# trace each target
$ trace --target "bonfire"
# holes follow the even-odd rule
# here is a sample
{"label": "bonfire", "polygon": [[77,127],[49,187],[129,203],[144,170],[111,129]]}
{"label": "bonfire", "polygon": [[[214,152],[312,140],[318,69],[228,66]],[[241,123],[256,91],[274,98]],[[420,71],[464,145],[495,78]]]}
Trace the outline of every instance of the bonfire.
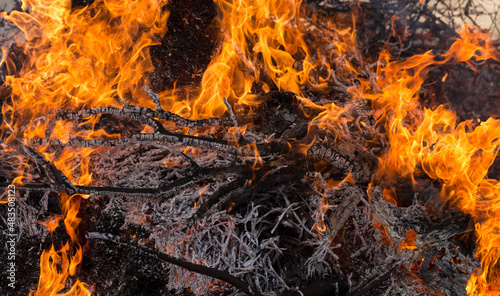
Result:
{"label": "bonfire", "polygon": [[227,0],[24,0],[14,10],[0,13],[1,25],[9,27],[3,35],[0,68],[0,187],[5,189],[0,198],[1,278],[0,295],[60,296],[65,295],[227,295],[278,296],[445,295],[496,296],[500,295],[500,165],[496,160],[500,144],[500,47],[497,41],[499,4],[486,1],[407,0],[403,1]]}

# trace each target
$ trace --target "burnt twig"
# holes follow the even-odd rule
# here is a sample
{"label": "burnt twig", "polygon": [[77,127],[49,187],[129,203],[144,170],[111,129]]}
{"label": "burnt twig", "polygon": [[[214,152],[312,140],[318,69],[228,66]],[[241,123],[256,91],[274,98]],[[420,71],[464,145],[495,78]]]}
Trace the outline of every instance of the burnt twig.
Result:
{"label": "burnt twig", "polygon": [[228,194],[237,188],[242,187],[248,179],[246,175],[242,177],[237,179],[233,181],[219,187],[209,198],[206,202],[201,205],[192,217],[188,219],[186,228],[192,226],[196,219],[201,217],[214,205],[219,202],[222,197]]}
{"label": "burnt twig", "polygon": [[154,92],[146,86],[143,87],[143,88],[149,95],[150,100],[154,102],[158,111],[163,111],[163,109],[162,109],[159,97],[159,95]]}
{"label": "burnt twig", "polygon": [[150,248],[139,245],[137,242],[127,238],[104,233],[90,232],[85,236],[90,239],[96,239],[107,240],[120,245],[134,248],[140,252],[186,269],[193,272],[216,278],[233,286],[247,295],[256,296],[263,296],[258,292],[253,290],[251,286],[227,272],[197,264],[185,261]]}
{"label": "burnt twig", "polygon": [[59,115],[60,119],[76,119],[84,117],[103,114],[111,114],[117,116],[124,117],[142,122],[152,127],[158,132],[166,132],[166,131],[162,123],[155,119],[151,117],[144,115],[140,113],[131,112],[127,112],[126,110],[113,107],[96,107],[98,108],[84,109],[79,111],[75,113],[68,112]]}
{"label": "burnt twig", "polygon": [[34,138],[30,139],[30,144],[45,144],[65,146],[90,147],[111,147],[128,145],[139,142],[143,143],[146,142],[162,143],[177,144],[194,147],[203,147],[209,149],[232,153],[236,153],[237,148],[229,144],[226,140],[222,140],[188,135],[177,134],[165,131],[164,133],[144,133],[132,134],[130,138],[124,138],[116,140],[106,140],[100,139],[90,140],[86,140],[79,137],[74,137],[65,144],[55,138],[50,139],[44,138]]}
{"label": "burnt twig", "polygon": [[46,177],[53,189],[58,191],[65,192],[70,195],[75,194],[80,194],[95,195],[99,194],[120,195],[147,195],[168,194],[188,187],[195,183],[210,179],[219,174],[223,174],[227,177],[232,176],[238,176],[241,174],[246,174],[253,169],[248,166],[233,167],[225,168],[203,168],[195,170],[192,175],[182,178],[163,186],[155,188],[128,188],[102,187],[75,185],[52,163],[36,152],[32,149],[21,144],[24,152],[36,163],[42,175]]}
{"label": "burnt twig", "polygon": [[192,128],[198,128],[206,126],[231,125],[231,119],[227,117],[218,117],[202,119],[188,119],[171,112],[160,109],[154,110],[149,108],[131,105],[127,105],[122,108],[123,109],[111,107],[101,107],[81,110],[75,113],[67,112],[60,115],[60,119],[74,119],[93,115],[104,114],[112,114],[118,116],[130,118],[143,122],[149,125],[151,122],[147,118],[151,119],[153,118],[162,119],[173,122],[177,125]]}
{"label": "burnt twig", "polygon": [[230,115],[231,120],[234,126],[238,127],[238,123],[235,115],[231,107],[231,106],[225,97],[223,97],[223,101]]}
{"label": "burnt twig", "polygon": [[360,188],[356,186],[350,186],[341,192],[346,193],[346,195],[342,201],[339,205],[333,212],[330,216],[330,222],[331,228],[329,231],[332,238],[334,238],[343,227],[351,215],[354,209],[360,201],[362,196],[364,196],[364,192]]}
{"label": "burnt twig", "polygon": [[36,164],[39,169],[41,174],[45,179],[49,181],[50,186],[54,189],[58,189],[58,191],[66,193],[70,195],[74,194],[78,191],[68,178],[52,163],[39,154],[29,147],[26,147],[24,144],[20,143],[22,149]]}

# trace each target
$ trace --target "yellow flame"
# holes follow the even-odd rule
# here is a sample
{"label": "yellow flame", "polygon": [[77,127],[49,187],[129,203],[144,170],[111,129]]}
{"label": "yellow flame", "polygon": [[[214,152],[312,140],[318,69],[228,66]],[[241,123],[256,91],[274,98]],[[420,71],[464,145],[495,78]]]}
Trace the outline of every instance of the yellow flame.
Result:
{"label": "yellow flame", "polygon": [[[152,68],[148,47],[154,44],[165,34],[168,14],[164,8],[166,0],[97,0],[90,6],[71,10],[71,0],[23,0],[22,8],[31,12],[0,13],[2,17],[16,24],[24,33],[23,49],[27,57],[19,76],[8,76],[5,83],[12,88],[12,100],[3,103],[3,117],[16,131],[8,140],[21,135],[25,138],[45,137],[46,126],[56,112],[103,106],[120,106],[117,99],[154,108],[140,87],[145,84],[144,77]],[[356,99],[371,99],[379,121],[384,121],[390,150],[383,158],[376,179],[396,175],[410,177],[414,175],[419,164],[427,175],[443,182],[442,195],[462,210],[474,216],[478,241],[477,257],[481,260],[481,271],[472,277],[467,286],[469,295],[498,295],[500,284],[498,261],[500,255],[499,232],[499,181],[484,178],[498,151],[499,121],[492,119],[476,124],[469,121],[457,124],[455,114],[441,106],[433,110],[421,108],[418,94],[429,66],[465,62],[475,69],[471,60],[500,59],[487,33],[466,27],[460,33],[460,37],[442,57],[437,58],[429,52],[409,58],[402,62],[393,62],[388,52],[381,53],[375,78],[377,90],[373,89],[371,81],[360,79],[360,86],[345,88]],[[333,45],[316,51],[308,48],[303,33],[314,29],[326,20],[309,25],[302,21],[300,10],[301,0],[216,0],[222,16],[221,24],[223,38],[220,50],[203,75],[201,86],[186,90],[187,97],[179,98],[175,88],[161,93],[161,103],[170,111],[193,118],[219,116],[226,112],[223,96],[232,104],[252,107],[258,103],[256,94],[250,93],[254,84],[260,85],[266,93],[274,83],[280,90],[297,92],[302,105],[321,111],[312,123],[322,129],[343,132],[345,124],[353,119],[344,109],[332,103],[322,105],[311,102],[300,93],[303,86],[319,91],[326,91],[332,78],[342,88],[341,80],[360,74],[356,65],[344,54],[349,52],[361,57],[356,47],[356,27],[339,29],[327,20],[325,34],[316,38],[317,44],[328,43]],[[81,249],[78,245],[77,227],[81,219],[77,217],[81,196],[61,196],[64,223],[77,252],[68,256],[69,244],[56,251],[54,247],[42,254],[40,283],[35,295],[57,295],[64,288],[67,277],[75,274],[76,265],[81,261]],[[39,150],[76,184],[89,184],[92,179],[88,169],[89,155],[97,149],[65,149],[57,159],[40,146]],[[99,137],[119,138],[119,135],[108,135],[105,131],[79,130],[69,123],[57,121],[50,136],[67,143],[71,134],[88,139]],[[89,295],[86,285],[77,281],[71,290],[61,295]],[[262,163],[254,146],[250,147],[254,153],[257,168]],[[321,208],[321,222],[328,206],[325,201]],[[94,126],[99,117],[92,117],[85,123]],[[306,152],[313,143],[300,147]],[[6,54],[1,62],[10,65]]]}
{"label": "yellow flame", "polygon": [[417,172],[417,165],[420,164],[424,172],[432,178],[441,180],[443,184],[441,195],[461,210],[471,214],[476,222],[477,246],[476,255],[481,262],[481,270],[471,278],[467,286],[468,295],[497,295],[500,291],[500,269],[497,261],[500,256],[500,208],[498,187],[498,181],[485,179],[487,171],[496,157],[499,148],[500,128],[500,121],[492,118],[478,124],[468,121],[457,124],[455,114],[441,106],[433,110],[420,108],[418,92],[425,79],[428,66],[465,62],[472,66],[471,59],[478,61],[489,59],[500,60],[500,55],[494,48],[488,34],[465,26],[458,39],[442,57],[437,58],[429,52],[422,55],[417,55],[401,62],[391,62],[388,53],[381,54],[380,65],[377,71],[377,83],[382,91],[376,92],[369,88],[369,83],[362,84],[363,90],[356,93],[373,100],[373,105],[381,111],[378,116],[385,121],[386,131],[390,146],[388,153],[381,158],[381,164],[375,180],[387,179],[394,175],[413,177]]}
{"label": "yellow flame", "polygon": [[[43,136],[44,125],[37,131],[32,120],[38,116],[48,114],[50,110],[55,110],[103,106],[118,106],[115,95],[127,101],[127,97],[143,98],[144,105],[148,104],[143,91],[138,91],[136,86],[142,83],[143,75],[152,69],[148,49],[150,45],[158,43],[157,39],[165,33],[168,14],[162,9],[166,1],[145,0],[140,2],[129,0],[97,0],[89,7],[71,10],[71,1],[67,0],[44,1],[40,0],[24,0],[23,9],[30,9],[30,13],[14,11],[10,14],[2,13],[3,17],[17,25],[24,33],[25,40],[22,45],[29,59],[23,66],[21,77],[7,76],[7,83],[12,89],[13,99],[11,104],[4,104],[4,115],[9,110],[14,113],[6,117],[15,129],[27,122],[31,125],[25,132],[25,137]],[[23,123],[18,119],[23,117]]]}
{"label": "yellow flame", "polygon": [[[77,280],[69,291],[65,292],[61,291],[65,289],[65,283],[69,273],[61,273],[60,270],[68,270],[72,262],[76,261],[75,255],[70,255],[70,248],[67,242],[62,248],[56,251],[53,245],[50,249],[43,252],[40,259],[40,278],[37,290],[34,292],[30,293],[30,296],[72,296],[77,295],[84,296],[90,296],[91,294],[88,290],[86,284]],[[76,253],[81,253],[81,249],[80,251]]]}

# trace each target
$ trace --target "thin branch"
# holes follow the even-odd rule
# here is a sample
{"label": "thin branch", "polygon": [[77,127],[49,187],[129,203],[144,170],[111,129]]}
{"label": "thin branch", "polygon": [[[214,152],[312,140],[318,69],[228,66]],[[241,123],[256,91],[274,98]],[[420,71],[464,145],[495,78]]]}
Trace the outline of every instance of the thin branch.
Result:
{"label": "thin branch", "polygon": [[63,143],[56,138],[46,139],[48,138],[33,138],[28,141],[32,145],[36,145],[47,144],[61,146],[94,147],[111,147],[128,145],[140,142],[145,143],[152,142],[150,143],[160,144],[164,143],[177,144],[194,147],[199,147],[231,153],[237,153],[237,148],[229,144],[226,140],[222,140],[211,138],[193,136],[189,135],[177,134],[166,131],[162,133],[144,133],[132,134],[130,138],[123,138],[116,140],[106,140],[100,139],[90,140],[86,140],[79,137],[74,137],[69,140],[67,144]]}
{"label": "thin branch", "polygon": [[263,296],[258,292],[253,290],[249,284],[224,271],[185,261],[150,248],[145,247],[140,245],[135,241],[127,238],[104,233],[90,232],[85,236],[90,239],[97,239],[110,241],[117,244],[133,248],[144,254],[148,255],[196,273],[219,279],[233,286],[247,295],[256,296]]}
{"label": "thin branch", "polygon": [[161,106],[159,95],[154,92],[146,86],[143,87],[143,88],[149,95],[150,100],[154,102],[158,111],[163,111],[162,107]]}
{"label": "thin branch", "polygon": [[234,126],[238,127],[238,123],[235,115],[231,107],[231,106],[225,97],[223,97],[223,101],[230,115],[230,117],[232,121]]}
{"label": "thin branch", "polygon": [[131,118],[138,120],[147,124],[153,123],[143,117],[162,119],[173,122],[177,125],[192,128],[198,128],[208,126],[231,125],[231,119],[227,117],[217,117],[201,119],[188,119],[171,112],[160,109],[154,110],[149,108],[130,105],[125,105],[122,109],[111,107],[101,107],[81,110],[75,113],[67,112],[59,115],[61,119],[73,119],[101,114],[113,114],[113,115]]}

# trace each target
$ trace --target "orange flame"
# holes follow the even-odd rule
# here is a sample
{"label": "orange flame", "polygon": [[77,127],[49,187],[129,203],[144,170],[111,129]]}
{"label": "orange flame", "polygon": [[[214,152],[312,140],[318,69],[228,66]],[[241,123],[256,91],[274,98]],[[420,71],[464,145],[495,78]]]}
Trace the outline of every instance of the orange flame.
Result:
{"label": "orange flame", "polygon": [[[27,0],[23,2],[23,10],[31,9],[30,13],[14,11],[9,15],[2,13],[2,17],[16,24],[24,33],[25,42],[21,44],[29,59],[23,66],[21,77],[8,76],[5,81],[12,89],[13,99],[11,104],[3,104],[3,112],[10,125],[17,130],[28,121],[29,125],[24,133],[25,137],[43,137],[46,123],[34,121],[37,116],[49,114],[54,110],[104,106],[118,106],[115,96],[127,101],[127,96],[144,97],[143,93],[137,90],[136,85],[141,84],[142,76],[152,68],[147,48],[157,42],[155,37],[164,34],[166,29],[164,25],[168,14],[161,11],[165,3],[152,0],[139,5],[134,1],[96,1],[89,7],[71,10],[69,0],[44,1],[36,0]],[[64,133],[54,132],[53,137],[60,137],[64,143],[71,130],[66,125]],[[108,24],[115,23],[114,27]]]}
{"label": "orange flame", "polygon": [[[333,45],[322,53],[310,51],[302,33],[314,29],[300,20],[300,0],[216,0],[222,15],[221,25],[224,35],[220,52],[212,61],[203,76],[201,87],[189,90],[192,97],[178,99],[175,88],[161,94],[161,102],[165,109],[191,118],[220,116],[227,110],[222,98],[226,97],[232,105],[256,106],[256,95],[250,92],[254,83],[261,83],[263,92],[269,91],[272,82],[281,90],[297,92],[302,105],[321,111],[312,124],[338,132],[352,119],[346,110],[332,103],[318,105],[301,96],[301,87],[306,86],[316,90],[325,90],[332,79],[343,91],[350,92],[353,99],[371,99],[378,119],[384,121],[390,150],[383,156],[377,177],[396,175],[413,178],[419,164],[428,176],[443,181],[442,196],[475,218],[478,241],[477,257],[481,260],[482,270],[468,282],[467,290],[470,295],[498,295],[500,287],[500,270],[498,262],[500,255],[500,234],[499,181],[484,179],[488,169],[497,155],[500,121],[492,119],[478,124],[469,121],[456,124],[456,115],[442,107],[432,110],[420,107],[418,94],[430,66],[466,62],[475,70],[472,60],[500,59],[500,55],[486,33],[467,27],[462,30],[459,38],[444,55],[437,57],[429,52],[395,63],[386,51],[381,54],[375,79],[377,86],[360,78],[360,86],[346,88],[340,80],[359,74],[357,68],[345,56],[346,51],[357,54],[355,28],[338,29],[328,22],[326,26],[334,33],[321,37]],[[8,76],[5,81],[12,89],[12,100],[3,103],[3,118],[16,130],[9,140],[21,135],[26,138],[44,137],[47,124],[58,111],[105,106],[120,106],[119,100],[154,108],[140,87],[145,84],[144,77],[152,68],[148,48],[165,34],[168,14],[164,8],[166,0],[97,0],[88,7],[71,10],[71,0],[23,0],[22,8],[30,13],[14,11],[9,15],[2,13],[2,17],[16,24],[24,33],[23,49],[27,58],[19,77]],[[81,197],[62,195],[63,219],[72,243],[76,246],[76,253],[71,256],[68,242],[58,251],[53,247],[42,254],[40,283],[34,295],[89,295],[86,285],[77,281],[69,292],[63,292],[67,278],[74,275],[81,258],[77,229],[80,220],[77,216]],[[89,184],[92,179],[88,169],[89,155],[97,149],[65,149],[57,159],[42,147],[38,149],[75,183]],[[57,121],[50,136],[67,143],[71,134],[90,139],[101,136],[119,138],[104,131],[78,131],[71,124]],[[320,207],[321,224],[317,230],[324,229],[323,217],[328,206],[325,200]],[[255,147],[251,147],[256,160],[255,167],[262,164]],[[99,118],[93,117],[86,123],[93,126]],[[9,63],[4,55],[1,63]],[[407,243],[411,247],[411,231]],[[324,69],[325,74],[320,75],[318,69]],[[262,77],[270,79],[265,83],[261,81]]]}
{"label": "orange flame", "polygon": [[[87,285],[77,280],[71,289],[65,294],[58,294],[62,287],[64,287],[66,281],[69,276],[75,276],[77,268],[82,259],[82,250],[79,244],[79,240],[77,229],[81,219],[77,216],[80,206],[82,195],[74,195],[70,196],[60,192],[60,198],[65,228],[71,240],[72,249],[69,256],[66,253],[70,251],[68,242],[62,249],[56,250],[53,244],[50,250],[46,250],[42,253],[40,266],[41,270],[40,281],[37,290],[34,295],[90,295]],[[53,159],[54,155],[45,154],[56,166],[62,172],[74,183],[84,185],[90,184],[91,179],[91,175],[88,170],[89,155],[96,150],[93,148],[81,148],[77,153],[66,148],[58,159]],[[56,217],[55,221],[50,221],[46,224],[51,232],[56,228],[60,218]],[[61,262],[56,269],[53,262]],[[78,177],[74,178],[77,171]],[[51,279],[46,282],[46,278]],[[80,163],[80,166],[74,165]]]}
{"label": "orange flame", "polygon": [[[144,84],[144,75],[152,69],[148,48],[165,34],[168,14],[163,8],[167,1],[146,0],[138,1],[98,0],[88,7],[71,10],[71,0],[42,1],[38,0],[24,0],[22,6],[26,12],[14,11],[10,14],[2,13],[2,17],[16,24],[24,34],[21,46],[27,57],[19,76],[8,76],[5,83],[12,88],[12,100],[3,104],[3,119],[16,130],[8,140],[21,135],[26,138],[45,137],[47,125],[57,112],[102,106],[120,106],[118,99],[132,103],[139,101],[145,106],[153,107],[140,86]],[[38,288],[34,295],[90,295],[86,285],[77,281],[69,291],[63,292],[68,276],[74,276],[82,257],[77,230],[80,220],[77,216],[82,196],[60,194],[65,228],[72,242],[57,250],[54,246],[42,253],[40,266],[41,270]],[[89,156],[96,148],[66,148],[57,156],[53,153],[46,153],[46,147],[42,146],[37,151],[54,163],[73,183],[84,185],[90,184]],[[77,129],[70,122],[56,121],[50,136],[66,144],[72,134],[89,140],[98,137],[117,139],[120,135],[109,135],[103,130],[93,130],[100,117],[94,116],[81,123],[91,128]],[[57,225],[48,222],[49,231],[53,231]],[[8,55],[4,55],[1,63],[7,62]]]}
{"label": "orange flame", "polygon": [[363,83],[357,94],[373,100],[373,105],[380,110],[379,118],[385,120],[386,133],[390,144],[389,152],[381,158],[381,166],[375,179],[386,178],[394,175],[414,177],[418,163],[429,177],[441,180],[443,184],[441,195],[460,209],[474,216],[478,239],[476,256],[481,260],[481,271],[470,279],[467,288],[469,295],[497,295],[500,291],[500,270],[498,263],[500,252],[499,237],[500,229],[500,215],[498,181],[485,179],[486,173],[496,157],[499,148],[500,128],[500,120],[491,119],[475,124],[470,121],[461,122],[457,126],[455,114],[441,106],[434,110],[420,108],[418,92],[425,79],[428,66],[466,62],[474,69],[471,59],[478,61],[489,59],[500,61],[500,54],[496,51],[488,34],[465,26],[460,33],[461,38],[456,41],[447,52],[440,57],[436,57],[429,52],[415,56],[401,62],[391,62],[387,52],[381,55],[377,72],[377,82],[381,92],[375,92],[369,88],[368,83]]}
{"label": "orange flame", "polygon": [[400,245],[399,247],[403,249],[406,249],[413,250],[417,249],[416,242],[416,235],[415,231],[411,230],[409,230],[407,231],[407,235],[406,237]]}
{"label": "orange flame", "polygon": [[[304,33],[311,29],[312,24],[304,22],[300,10],[302,0],[239,0],[233,1],[215,0],[222,15],[221,28],[224,36],[220,51],[213,59],[204,73],[201,84],[201,90],[191,88],[192,97],[179,99],[175,94],[175,90],[168,90],[161,94],[161,98],[169,110],[181,115],[194,118],[220,116],[227,110],[221,98],[226,97],[230,103],[239,106],[243,105],[251,107],[258,104],[256,94],[251,92],[253,84],[261,85],[264,92],[269,91],[271,81],[279,90],[295,92],[304,105],[321,110],[331,110],[336,113],[337,107],[332,103],[321,106],[313,103],[301,95],[301,86],[307,86],[320,92],[328,89],[327,81],[332,80],[331,64],[325,57],[331,55],[338,59],[336,63],[345,72],[358,74],[349,61],[341,60],[342,53],[350,48],[355,48],[355,29],[336,30],[330,20],[324,19],[329,32],[322,42],[335,45],[330,47],[325,51],[319,51],[313,55],[304,38]],[[325,74],[318,75],[318,68],[324,69]],[[329,113],[321,115],[326,118]]]}
{"label": "orange flame", "polygon": [[41,224],[47,227],[49,231],[50,234],[52,234],[54,230],[58,227],[59,223],[59,221],[63,218],[59,216],[52,216],[54,217],[49,217],[47,220],[39,222]]}
{"label": "orange flame", "polygon": [[[251,93],[252,83],[260,82],[261,74],[270,78],[279,89],[293,91],[300,94],[300,85],[307,83],[307,73],[311,68],[308,60],[307,47],[296,24],[300,6],[302,0],[287,0],[281,1],[269,0],[233,1],[217,0],[216,3],[222,14],[221,26],[224,38],[221,47],[220,53],[213,59],[204,73],[201,84],[201,90],[193,92],[199,93],[196,97],[182,101],[171,95],[173,91],[169,90],[162,94],[162,98],[166,99],[166,104],[174,112],[195,118],[203,117],[220,116],[227,110],[223,102],[223,96],[231,103],[250,106],[256,105],[256,95]],[[305,53],[304,69],[298,70],[294,68],[295,60],[293,54]],[[269,87],[265,82],[262,89],[269,91]]]}
{"label": "orange flame", "polygon": [[70,248],[67,242],[62,248],[56,251],[53,245],[50,249],[43,252],[40,259],[40,279],[37,290],[34,292],[30,293],[30,296],[65,296],[82,295],[90,296],[91,294],[88,290],[86,284],[77,280],[70,290],[62,292],[66,287],[65,284],[69,274],[64,272],[59,272],[62,270],[64,271],[69,269],[71,264],[75,261],[77,255],[70,255]]}

